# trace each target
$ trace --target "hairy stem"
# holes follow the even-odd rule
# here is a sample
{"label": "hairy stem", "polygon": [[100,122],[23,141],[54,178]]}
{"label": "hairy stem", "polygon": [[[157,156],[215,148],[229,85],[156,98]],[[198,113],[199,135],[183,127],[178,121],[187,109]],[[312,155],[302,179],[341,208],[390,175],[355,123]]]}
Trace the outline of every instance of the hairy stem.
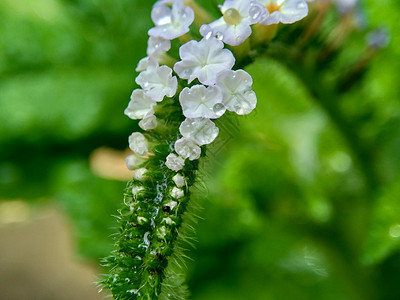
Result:
{"label": "hairy stem", "polygon": [[[134,179],[128,182],[124,195],[124,204],[120,210],[118,218],[120,226],[119,231],[116,236],[116,248],[110,257],[105,260],[105,266],[110,269],[109,274],[101,283],[112,292],[114,299],[159,299],[162,289],[167,267],[171,264],[170,259],[174,252],[178,251],[176,242],[182,228],[183,216],[187,208],[190,195],[189,189],[194,183],[195,172],[198,167],[198,161],[187,161],[184,168],[180,173],[185,179],[186,184],[183,188],[184,194],[183,198],[175,199],[171,194],[172,189],[176,187],[173,177],[177,174],[165,166],[166,156],[170,153],[178,134],[178,129],[182,116],[179,106],[174,99],[170,99],[162,104],[156,114],[160,124],[155,130],[146,133],[147,140],[154,143],[153,152],[143,165],[148,171],[140,180]],[[170,266],[170,272],[174,269]]]}

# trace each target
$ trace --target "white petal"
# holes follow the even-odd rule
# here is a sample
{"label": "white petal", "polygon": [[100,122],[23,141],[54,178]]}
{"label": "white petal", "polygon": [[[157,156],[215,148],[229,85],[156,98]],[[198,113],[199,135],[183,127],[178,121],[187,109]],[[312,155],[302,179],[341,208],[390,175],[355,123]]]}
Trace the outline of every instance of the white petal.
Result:
{"label": "white petal", "polygon": [[147,53],[148,56],[152,56],[161,52],[166,52],[171,49],[171,44],[170,40],[165,39],[158,37],[152,37],[150,36],[148,40]]}
{"label": "white petal", "polygon": [[233,111],[240,115],[248,114],[256,107],[257,101],[256,95],[252,89],[252,77],[248,73],[243,70],[239,70],[235,71],[228,70],[220,74],[217,80],[217,85],[221,88],[223,95],[223,103],[228,110]]}
{"label": "white petal", "polygon": [[181,138],[176,141],[174,146],[175,150],[178,154],[184,158],[188,158],[190,160],[195,160],[199,158],[201,154],[201,149],[196,143],[189,139],[185,138]]}
{"label": "white petal", "polygon": [[252,1],[250,4],[249,15],[252,21],[251,20],[252,25],[254,23],[259,23],[269,15],[269,13],[265,6],[256,1]]}
{"label": "white petal", "polygon": [[168,168],[174,171],[178,171],[182,169],[184,166],[185,162],[183,158],[174,154],[173,152],[166,157],[166,161],[165,163]]}
{"label": "white petal", "polygon": [[176,187],[173,187],[172,191],[171,189],[171,197],[176,198],[174,199],[179,199],[183,197],[184,197],[184,191]]}
{"label": "white petal", "polygon": [[176,174],[172,179],[177,187],[182,187],[186,185],[185,177],[180,174]]}
{"label": "white petal", "polygon": [[[254,6],[253,1],[249,0],[226,0],[220,8],[221,12],[223,16],[211,23],[203,25],[200,29],[200,33],[208,40],[211,36],[217,36],[224,42],[232,46],[237,46],[246,40],[251,35],[251,29],[250,25],[258,22],[260,15],[267,9],[259,3],[258,5],[258,11]],[[252,15],[250,15],[250,10],[252,10]]]}
{"label": "white petal", "polygon": [[145,155],[148,151],[148,144],[144,136],[144,135],[139,132],[133,132],[129,137],[129,148],[137,154],[140,155]]}
{"label": "white petal", "polygon": [[242,43],[250,36],[252,31],[250,26],[250,22],[244,21],[241,22],[235,26],[228,24],[221,18],[209,24],[212,29],[214,35],[218,35],[222,36],[222,41],[231,46],[236,46]]}
{"label": "white petal", "polygon": [[125,160],[127,168],[130,170],[134,170],[138,168],[144,161],[144,159],[140,157],[136,156],[138,155],[130,154],[132,155],[128,155]]}
{"label": "white petal", "polygon": [[139,61],[137,66],[135,70],[136,72],[140,72],[146,70],[149,64],[149,57],[145,57],[143,58]]}
{"label": "white petal", "polygon": [[172,5],[172,9],[165,5],[165,3],[157,3],[153,6],[152,13],[152,20],[156,26],[150,29],[148,32],[149,35],[155,37],[160,37],[169,40],[171,40],[183,35],[189,31],[189,27],[194,20],[194,14],[193,10],[189,7],[184,6],[182,0],[175,0]]}
{"label": "white petal", "polygon": [[162,26],[171,23],[171,19],[172,13],[170,8],[166,5],[164,3],[156,2],[153,6],[151,13],[151,18],[153,22],[156,26]]}
{"label": "white petal", "polygon": [[305,1],[297,0],[286,0],[282,5],[280,10],[282,15],[281,20],[281,22],[287,24],[296,22],[302,19],[308,15],[308,6],[306,2]]}
{"label": "white petal", "polygon": [[[147,179],[146,173],[149,171],[145,168],[141,168],[137,170],[134,173],[134,178],[137,180],[142,181],[146,179]],[[138,192],[137,190],[136,193]]]}
{"label": "white petal", "polygon": [[193,40],[181,46],[179,50],[179,53],[182,60],[178,62],[174,65],[174,71],[183,79],[189,79],[189,84],[193,79],[198,78],[201,83],[207,85],[211,85],[215,83],[216,76],[221,72],[227,69],[231,69],[235,63],[235,59],[231,51],[223,48],[224,46],[223,42],[215,38],[211,38],[209,39],[203,39],[199,42]]}
{"label": "white petal", "polygon": [[270,15],[265,18],[259,24],[265,25],[276,24],[280,22],[286,24],[293,23],[300,20],[305,17],[308,13],[308,6],[305,0],[286,0],[262,1],[258,0],[263,4],[268,4],[272,2],[280,6],[279,10],[271,12]]}
{"label": "white petal", "polygon": [[180,132],[184,137],[192,140],[200,146],[211,143],[218,136],[219,130],[214,123],[210,120],[206,118],[201,118],[191,119],[189,118],[182,122],[179,128]]}
{"label": "white petal", "polygon": [[136,83],[140,85],[144,91],[144,93],[154,101],[158,102],[162,101],[165,96],[169,97],[173,97],[175,95],[177,88],[177,78],[174,76],[172,76],[172,69],[167,66],[163,65],[163,66],[148,67],[145,71],[141,72],[136,79]]}
{"label": "white petal", "polygon": [[144,94],[143,90],[142,90],[137,89],[132,92],[131,99],[127,107],[124,112],[125,115],[132,119],[141,119],[147,115],[148,113],[152,113],[153,111],[153,107],[156,103],[150,98]]}
{"label": "white petal", "polygon": [[158,123],[157,122],[157,118],[152,114],[148,114],[140,121],[139,122],[139,127],[146,131],[149,130],[151,130],[157,127]]}
{"label": "white petal", "polygon": [[219,118],[222,114],[217,113],[215,109],[215,105],[222,102],[222,93],[220,89],[216,86],[212,86],[206,87],[202,85],[195,85],[190,88],[187,87],[183,89],[179,96],[179,101],[182,107],[183,113],[187,118],[196,118],[200,117],[211,118]]}

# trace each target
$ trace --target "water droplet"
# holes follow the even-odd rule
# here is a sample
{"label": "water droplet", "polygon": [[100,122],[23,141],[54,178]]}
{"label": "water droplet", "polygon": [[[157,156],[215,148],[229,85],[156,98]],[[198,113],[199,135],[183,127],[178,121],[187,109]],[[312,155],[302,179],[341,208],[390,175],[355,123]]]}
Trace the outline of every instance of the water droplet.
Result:
{"label": "water droplet", "polygon": [[218,31],[218,32],[215,33],[215,38],[221,41],[222,41],[224,37],[222,33]]}
{"label": "water droplet", "polygon": [[234,8],[230,8],[226,10],[223,15],[223,18],[227,24],[232,25],[237,25],[242,19],[241,15],[240,15],[239,11]]}
{"label": "water droplet", "polygon": [[218,103],[213,106],[213,111],[218,117],[222,116],[225,112],[226,111],[226,107],[221,103]]}

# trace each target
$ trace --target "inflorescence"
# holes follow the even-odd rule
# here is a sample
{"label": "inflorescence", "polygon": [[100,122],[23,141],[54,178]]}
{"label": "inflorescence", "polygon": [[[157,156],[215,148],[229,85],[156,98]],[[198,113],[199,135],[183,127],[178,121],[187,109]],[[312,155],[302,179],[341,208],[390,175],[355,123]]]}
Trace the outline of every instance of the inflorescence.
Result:
{"label": "inflorescence", "polygon": [[[309,11],[306,1],[298,0],[227,0],[219,6],[222,17],[208,24],[203,24],[199,29],[202,39],[189,41],[180,46],[179,53],[180,61],[176,62],[172,68],[163,63],[171,60],[167,53],[171,47],[171,41],[186,35],[195,19],[195,12],[191,7],[192,1],[176,0],[160,0],[153,5],[151,16],[155,26],[148,31],[149,37],[146,57],[141,60],[136,69],[140,73],[135,81],[142,88],[134,90],[125,114],[132,119],[140,119],[139,126],[145,131],[153,130],[159,125],[154,114],[155,106],[166,98],[174,98],[179,91],[178,99],[185,119],[179,127],[181,137],[175,141],[174,150],[166,158],[166,166],[175,172],[183,169],[186,159],[197,160],[201,154],[200,146],[210,144],[218,136],[219,130],[212,120],[219,118],[228,110],[241,115],[246,115],[253,111],[257,102],[256,94],[252,89],[252,77],[244,70],[231,70],[235,64],[235,56],[225,45],[237,46],[245,42],[250,36],[252,32],[251,26],[255,24],[267,25],[280,23],[293,23],[305,17]],[[135,131],[129,138],[129,146],[137,155],[144,156],[149,150],[149,146],[143,134]]]}

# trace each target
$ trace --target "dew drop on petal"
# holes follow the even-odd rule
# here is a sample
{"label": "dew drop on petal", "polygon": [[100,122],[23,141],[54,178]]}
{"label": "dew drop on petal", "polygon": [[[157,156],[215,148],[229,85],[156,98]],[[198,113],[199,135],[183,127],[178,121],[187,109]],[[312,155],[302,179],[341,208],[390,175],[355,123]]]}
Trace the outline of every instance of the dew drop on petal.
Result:
{"label": "dew drop on petal", "polygon": [[218,103],[213,106],[213,111],[218,117],[222,116],[225,112],[226,110],[225,106],[222,103]]}
{"label": "dew drop on petal", "polygon": [[235,25],[239,24],[242,18],[239,12],[239,11],[234,8],[230,8],[226,10],[223,15],[223,18],[227,24],[236,26]]}
{"label": "dew drop on petal", "polygon": [[224,37],[222,33],[218,31],[218,32],[215,33],[215,38],[221,41],[222,41]]}

